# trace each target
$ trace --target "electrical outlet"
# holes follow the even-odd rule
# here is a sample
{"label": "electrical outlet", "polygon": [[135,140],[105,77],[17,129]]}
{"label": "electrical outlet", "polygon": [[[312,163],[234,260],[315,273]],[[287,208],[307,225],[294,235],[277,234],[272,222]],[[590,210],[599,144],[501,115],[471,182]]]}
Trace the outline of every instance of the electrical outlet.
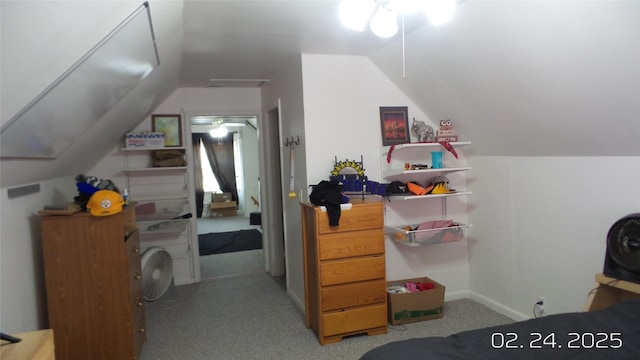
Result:
{"label": "electrical outlet", "polygon": [[541,296],[538,296],[536,302],[534,306],[534,314],[535,318],[543,316],[545,313],[545,304],[546,298]]}

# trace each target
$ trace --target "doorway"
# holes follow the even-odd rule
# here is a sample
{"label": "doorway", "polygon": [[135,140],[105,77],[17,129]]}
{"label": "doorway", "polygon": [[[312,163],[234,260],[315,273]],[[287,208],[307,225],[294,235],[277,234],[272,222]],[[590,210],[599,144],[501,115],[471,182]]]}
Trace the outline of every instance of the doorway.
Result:
{"label": "doorway", "polygon": [[[199,259],[201,280],[235,275],[250,272],[265,271],[264,252],[262,248],[235,246],[230,242],[239,242],[251,231],[255,243],[255,236],[259,236],[260,242],[262,226],[250,223],[250,214],[260,212],[260,187],[259,178],[260,160],[258,156],[258,125],[257,116],[191,116],[190,121],[194,141],[200,141],[200,165],[194,167],[194,178],[202,177],[203,191],[196,197],[198,202],[202,201],[201,215],[197,217],[197,232],[199,236],[206,234],[213,239],[219,239],[220,246],[216,248],[213,254],[201,255]],[[215,176],[211,165],[216,166],[230,155],[234,159],[231,174]],[[218,132],[221,128],[230,134],[215,137],[208,134],[213,130]],[[225,193],[229,188],[230,179],[233,184],[233,198]],[[216,154],[211,154],[217,149],[224,152]],[[219,176],[223,176],[223,182],[216,181]],[[227,151],[220,150],[223,146],[227,146]],[[208,145],[211,151],[204,150]],[[209,158],[215,159],[210,163]],[[223,189],[225,194],[221,195]]]}

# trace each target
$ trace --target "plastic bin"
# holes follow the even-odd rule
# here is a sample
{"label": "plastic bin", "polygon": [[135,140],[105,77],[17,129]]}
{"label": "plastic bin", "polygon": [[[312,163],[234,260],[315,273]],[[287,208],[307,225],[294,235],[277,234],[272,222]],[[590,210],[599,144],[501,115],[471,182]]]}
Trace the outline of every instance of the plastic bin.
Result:
{"label": "plastic bin", "polygon": [[412,229],[416,229],[420,224],[394,227],[396,226],[385,226],[385,233],[390,239],[403,245],[412,246],[426,245],[459,241],[464,238],[464,230],[470,226],[453,222],[451,226],[434,228],[422,230],[409,230]]}

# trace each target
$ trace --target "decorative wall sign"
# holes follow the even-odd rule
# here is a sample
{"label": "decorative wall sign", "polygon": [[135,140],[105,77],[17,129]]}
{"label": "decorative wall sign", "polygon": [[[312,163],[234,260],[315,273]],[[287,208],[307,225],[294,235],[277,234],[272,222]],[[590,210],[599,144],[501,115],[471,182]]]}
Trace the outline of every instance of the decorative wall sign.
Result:
{"label": "decorative wall sign", "polygon": [[344,161],[340,161],[336,162],[334,168],[331,172],[331,175],[335,176],[342,175],[353,175],[364,176],[366,170],[362,166],[362,162],[357,162],[354,160],[346,160]]}

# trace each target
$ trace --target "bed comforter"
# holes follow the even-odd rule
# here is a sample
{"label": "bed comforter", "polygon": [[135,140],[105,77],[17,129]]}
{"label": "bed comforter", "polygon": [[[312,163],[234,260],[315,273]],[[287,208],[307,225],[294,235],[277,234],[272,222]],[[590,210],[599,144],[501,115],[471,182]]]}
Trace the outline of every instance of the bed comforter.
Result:
{"label": "bed comforter", "polygon": [[636,360],[640,359],[640,299],[629,299],[603,310],[552,315],[510,324],[462,332],[445,337],[417,338],[394,342],[372,349],[362,356],[360,360],[423,360],[458,359],[462,360],[479,359],[540,359],[544,360],[565,359],[605,359]]}

